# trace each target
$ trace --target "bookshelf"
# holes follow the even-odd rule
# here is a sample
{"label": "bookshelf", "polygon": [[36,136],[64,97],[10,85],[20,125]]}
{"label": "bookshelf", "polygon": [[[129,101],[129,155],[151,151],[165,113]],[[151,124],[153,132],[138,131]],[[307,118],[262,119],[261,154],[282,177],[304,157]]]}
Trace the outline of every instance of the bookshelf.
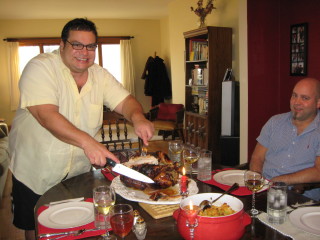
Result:
{"label": "bookshelf", "polygon": [[208,149],[212,151],[214,156],[214,162],[220,163],[221,157],[220,134],[221,136],[221,102],[222,82],[227,68],[232,68],[232,28],[207,26],[206,27],[184,32],[185,44],[185,105],[186,109],[185,116],[185,136],[186,142],[204,149]]}

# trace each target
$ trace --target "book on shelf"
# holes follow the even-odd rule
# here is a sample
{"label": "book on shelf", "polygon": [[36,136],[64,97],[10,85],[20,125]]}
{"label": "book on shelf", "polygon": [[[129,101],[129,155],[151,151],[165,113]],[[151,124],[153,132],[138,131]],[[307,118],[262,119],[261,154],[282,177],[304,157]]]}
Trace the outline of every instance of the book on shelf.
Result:
{"label": "book on shelf", "polygon": [[189,60],[192,61],[203,60],[207,60],[208,58],[208,41],[205,39],[190,39],[189,44]]}

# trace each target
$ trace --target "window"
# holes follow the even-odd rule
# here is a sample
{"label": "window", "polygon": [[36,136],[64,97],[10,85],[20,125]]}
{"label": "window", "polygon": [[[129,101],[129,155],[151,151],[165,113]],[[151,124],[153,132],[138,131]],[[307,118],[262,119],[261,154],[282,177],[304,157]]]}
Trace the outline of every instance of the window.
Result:
{"label": "window", "polygon": [[121,82],[121,69],[120,50],[120,44],[102,44],[102,56],[103,64],[102,66],[107,69],[113,76]]}
{"label": "window", "polygon": [[[95,63],[99,64],[105,68],[121,83],[121,70],[120,47],[120,40],[131,38],[129,37],[98,37],[98,47],[96,51],[96,56]],[[19,41],[19,57],[20,59],[19,70],[21,74],[23,70],[28,61],[40,53],[51,52],[59,48],[60,38],[32,38],[28,39],[7,39],[7,41]]]}

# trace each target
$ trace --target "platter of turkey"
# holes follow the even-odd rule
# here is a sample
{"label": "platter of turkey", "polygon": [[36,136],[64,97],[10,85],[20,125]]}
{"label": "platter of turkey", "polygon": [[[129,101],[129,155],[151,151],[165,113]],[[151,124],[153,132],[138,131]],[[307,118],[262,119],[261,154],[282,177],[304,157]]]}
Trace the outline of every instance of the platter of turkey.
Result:
{"label": "platter of turkey", "polygon": [[[127,200],[152,204],[177,204],[181,202],[180,189],[180,184],[179,184],[181,175],[180,168],[177,163],[172,162],[165,153],[159,151],[154,153],[150,153],[145,156],[137,156],[130,158],[128,162],[123,163],[124,165],[142,173],[154,180],[155,184],[149,184],[120,175],[113,179],[111,185],[115,190],[115,192]],[[198,194],[198,188],[195,181],[189,179],[188,186],[189,197],[190,195]]]}

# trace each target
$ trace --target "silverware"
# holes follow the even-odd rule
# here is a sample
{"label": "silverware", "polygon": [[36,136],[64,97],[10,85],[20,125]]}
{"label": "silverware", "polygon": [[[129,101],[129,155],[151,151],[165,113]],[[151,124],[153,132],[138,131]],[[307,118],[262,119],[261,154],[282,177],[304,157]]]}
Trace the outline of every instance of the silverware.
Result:
{"label": "silverware", "polygon": [[[56,236],[64,235],[60,238],[67,236],[77,236],[85,232],[87,230],[85,229],[79,229],[81,230],[69,231],[56,233],[52,233],[42,234],[38,235],[39,238],[49,237]],[[59,239],[57,238],[52,238],[55,239]]]}
{"label": "silverware", "polygon": [[83,229],[72,231],[66,232],[52,233],[42,234],[38,235],[39,239],[41,238],[48,237],[59,236],[55,238],[50,238],[50,240],[54,240],[66,237],[67,236],[78,236],[86,232],[97,231],[102,229],[96,228],[92,229]]}
{"label": "silverware", "polygon": [[116,162],[108,158],[106,158],[108,164],[112,167],[112,171],[116,172],[120,174],[128,177],[133,179],[148,183],[154,183],[154,181],[150,178],[147,176],[124,165]]}
{"label": "silverware", "polygon": [[[303,204],[303,203],[300,205],[295,204],[289,205],[291,208],[295,209],[303,207],[307,207],[320,205],[320,201],[316,201],[318,202],[308,203]],[[296,205],[298,206],[295,206]]]}
{"label": "silverware", "polygon": [[212,201],[207,200],[203,200],[200,204],[201,205],[199,205],[202,210],[204,210],[211,207],[213,203],[220,199],[220,198],[226,194],[227,194],[238,189],[239,188],[239,184],[238,183],[234,183],[229,189],[224,192],[218,197]]}
{"label": "silverware", "polygon": [[51,202],[48,204],[44,204],[44,206],[52,206],[61,204],[71,202],[79,202],[84,201],[84,197],[79,197],[81,198],[75,198],[62,200],[53,202]]}
{"label": "silverware", "polygon": [[116,176],[113,172],[111,168],[108,166],[105,167],[113,177],[117,177]]}
{"label": "silverware", "polygon": [[141,156],[147,156],[147,152],[148,152],[147,148],[144,144],[141,149]]}

